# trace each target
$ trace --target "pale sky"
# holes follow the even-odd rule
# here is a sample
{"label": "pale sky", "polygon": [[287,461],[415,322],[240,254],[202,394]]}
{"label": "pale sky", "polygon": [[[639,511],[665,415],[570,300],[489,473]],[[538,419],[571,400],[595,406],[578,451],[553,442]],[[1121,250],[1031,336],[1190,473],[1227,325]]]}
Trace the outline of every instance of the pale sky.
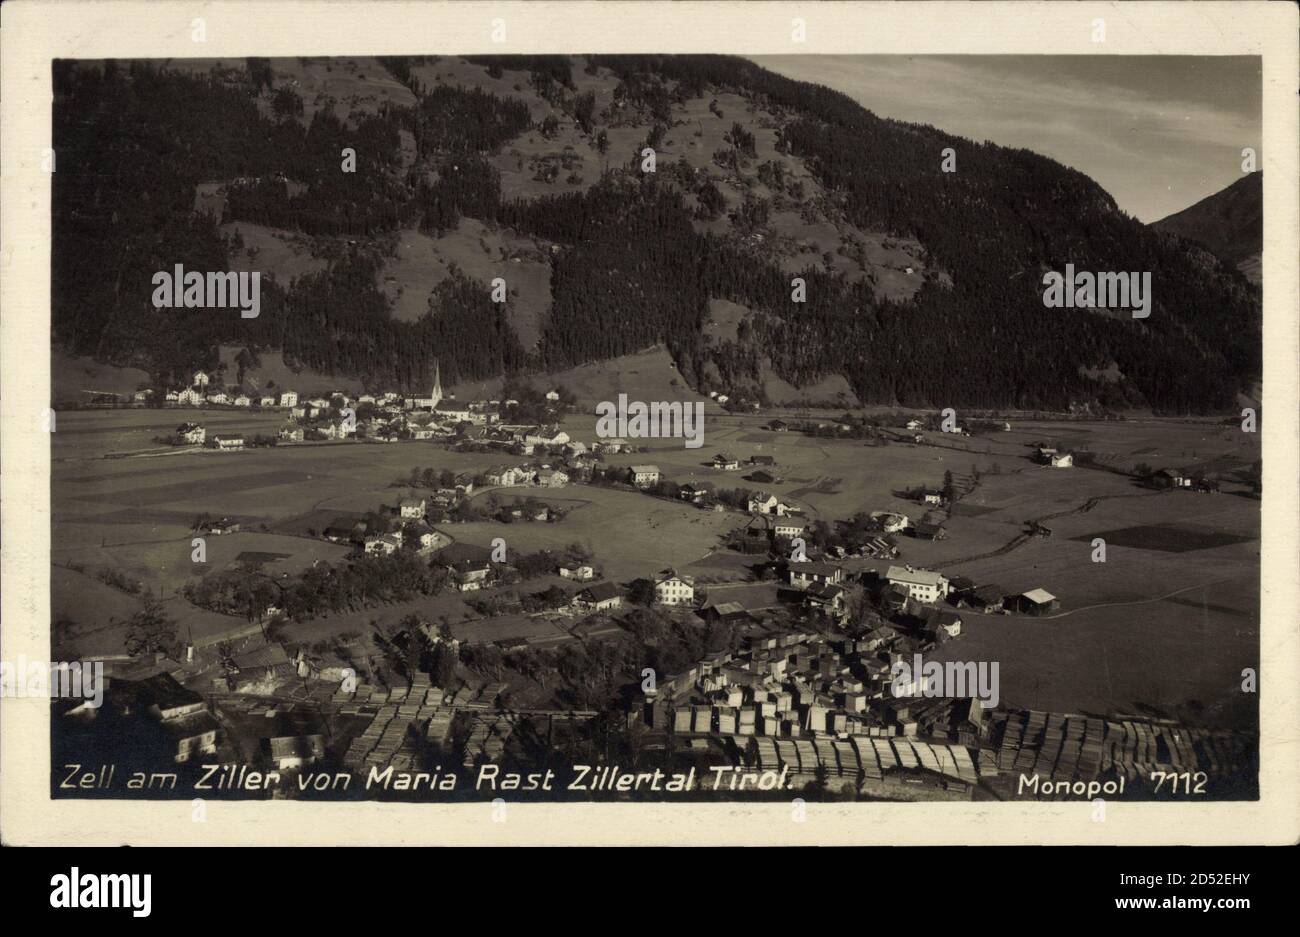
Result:
{"label": "pale sky", "polygon": [[1032,150],[1086,173],[1108,191],[1123,210],[1148,223],[1180,210],[1240,179],[1243,147],[1254,147],[1261,167],[1261,71],[1258,57],[1120,56],[754,56],[755,63],[791,78],[821,84],[846,94],[879,116],[927,125],[962,137]]}

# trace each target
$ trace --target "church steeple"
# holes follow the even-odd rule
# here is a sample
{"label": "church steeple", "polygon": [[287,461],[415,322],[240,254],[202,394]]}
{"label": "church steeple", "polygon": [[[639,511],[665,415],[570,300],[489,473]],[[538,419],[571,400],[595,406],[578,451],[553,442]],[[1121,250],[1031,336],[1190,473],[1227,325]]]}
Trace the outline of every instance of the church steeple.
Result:
{"label": "church steeple", "polygon": [[435,358],[435,367],[434,380],[431,395],[432,402],[431,407],[436,408],[443,398],[443,390],[440,379],[440,367],[439,363]]}

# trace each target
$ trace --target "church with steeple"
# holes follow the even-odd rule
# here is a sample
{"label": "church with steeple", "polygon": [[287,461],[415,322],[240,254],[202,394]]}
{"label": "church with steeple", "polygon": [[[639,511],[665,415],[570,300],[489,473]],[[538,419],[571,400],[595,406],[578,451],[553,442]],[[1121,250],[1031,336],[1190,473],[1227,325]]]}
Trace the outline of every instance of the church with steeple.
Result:
{"label": "church with steeple", "polygon": [[443,399],[444,394],[440,379],[440,366],[435,358],[434,378],[430,398],[407,398],[408,409],[418,409],[431,410],[436,409]]}

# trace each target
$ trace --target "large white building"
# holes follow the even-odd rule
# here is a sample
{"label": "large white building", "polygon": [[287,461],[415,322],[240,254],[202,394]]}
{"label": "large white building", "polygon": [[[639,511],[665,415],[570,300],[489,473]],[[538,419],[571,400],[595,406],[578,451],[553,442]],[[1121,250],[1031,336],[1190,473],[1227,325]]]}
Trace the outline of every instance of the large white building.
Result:
{"label": "large white building", "polygon": [[900,586],[906,589],[910,597],[920,602],[931,603],[946,597],[949,591],[949,580],[940,573],[934,571],[914,569],[909,566],[892,566],[887,570],[886,579],[890,585]]}
{"label": "large white building", "polygon": [[674,569],[670,568],[665,570],[656,577],[654,585],[655,600],[657,604],[672,605],[682,605],[694,603],[694,593],[693,578],[679,575]]}

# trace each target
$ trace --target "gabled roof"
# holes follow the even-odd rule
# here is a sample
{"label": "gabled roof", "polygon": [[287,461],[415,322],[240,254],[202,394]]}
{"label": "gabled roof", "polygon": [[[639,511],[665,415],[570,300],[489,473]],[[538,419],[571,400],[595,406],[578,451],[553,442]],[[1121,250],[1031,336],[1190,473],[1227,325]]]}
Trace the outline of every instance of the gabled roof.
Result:
{"label": "gabled roof", "polygon": [[621,590],[615,583],[608,581],[603,581],[585,588],[580,594],[586,597],[589,601],[598,602],[621,596]]}
{"label": "gabled roof", "polygon": [[719,616],[740,615],[747,614],[747,611],[741,603],[732,601],[709,606],[705,611],[711,610]]}
{"label": "gabled roof", "polygon": [[827,583],[821,583],[810,588],[805,594],[817,598],[827,601],[833,600],[836,597],[843,594],[844,590],[840,586]]}
{"label": "gabled roof", "polygon": [[980,601],[989,604],[1003,601],[1006,595],[1005,589],[999,585],[994,583],[980,586],[974,590],[972,594]]}
{"label": "gabled roof", "polygon": [[322,757],[325,753],[325,744],[322,736],[318,734],[303,736],[293,736],[269,738],[267,742],[272,758],[277,759],[292,757]]}
{"label": "gabled roof", "polygon": [[943,577],[939,572],[929,570],[909,569],[905,567],[892,566],[887,569],[886,577],[890,582],[931,586],[937,588]]}
{"label": "gabled roof", "polygon": [[1037,588],[1022,593],[1023,597],[1037,604],[1046,604],[1056,600],[1056,597],[1041,588]]}
{"label": "gabled roof", "polygon": [[840,569],[832,563],[817,561],[809,561],[807,562],[794,562],[789,565],[790,571],[824,576],[832,575]]}
{"label": "gabled roof", "polygon": [[681,575],[674,569],[670,567],[656,575],[655,580],[656,584],[666,582],[675,579],[679,580],[689,585],[693,585],[694,580],[693,577]]}

